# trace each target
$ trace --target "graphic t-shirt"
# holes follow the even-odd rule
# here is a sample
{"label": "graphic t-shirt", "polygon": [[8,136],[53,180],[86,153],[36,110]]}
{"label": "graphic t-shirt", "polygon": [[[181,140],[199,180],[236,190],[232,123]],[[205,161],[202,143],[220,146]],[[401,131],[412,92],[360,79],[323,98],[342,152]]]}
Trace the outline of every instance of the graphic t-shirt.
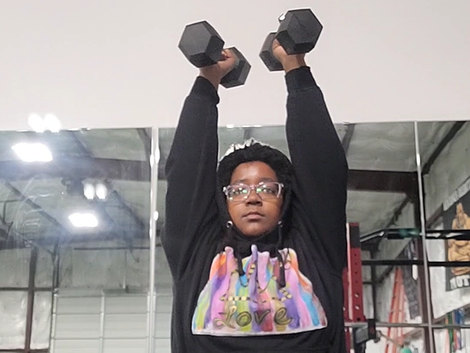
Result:
{"label": "graphic t-shirt", "polygon": [[280,251],[284,263],[286,286],[282,288],[278,285],[277,279],[279,275],[281,265],[277,257],[270,257],[269,252],[259,252],[255,244],[251,248],[251,255],[241,260],[245,274],[240,276],[237,270],[238,266],[233,248],[227,247],[213,259],[209,279],[199,296],[192,322],[192,334],[223,336],[242,336],[246,335],[257,336],[296,333],[315,330],[327,327],[327,320],[322,305],[313,291],[312,283],[300,272],[296,252],[288,247]]}

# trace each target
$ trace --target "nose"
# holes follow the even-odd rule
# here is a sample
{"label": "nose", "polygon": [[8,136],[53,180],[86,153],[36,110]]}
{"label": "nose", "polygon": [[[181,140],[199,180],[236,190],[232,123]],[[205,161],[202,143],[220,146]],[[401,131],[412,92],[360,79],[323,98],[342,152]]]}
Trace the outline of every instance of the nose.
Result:
{"label": "nose", "polygon": [[260,197],[255,191],[256,190],[251,189],[246,200],[246,203],[251,204],[257,204],[262,202],[261,198]]}

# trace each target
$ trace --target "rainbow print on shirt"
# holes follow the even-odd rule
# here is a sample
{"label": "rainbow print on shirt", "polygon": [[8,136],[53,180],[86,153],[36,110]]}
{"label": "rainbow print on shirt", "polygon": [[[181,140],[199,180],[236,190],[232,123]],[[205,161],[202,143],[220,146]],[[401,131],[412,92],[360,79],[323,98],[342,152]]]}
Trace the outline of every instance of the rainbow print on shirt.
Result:
{"label": "rainbow print on shirt", "polygon": [[327,319],[323,308],[319,300],[313,292],[312,284],[299,270],[296,252],[292,249],[287,248],[280,251],[285,263],[286,287],[280,288],[277,282],[280,270],[280,265],[277,257],[270,257],[269,252],[259,252],[254,244],[251,249],[252,254],[241,261],[245,274],[241,277],[237,271],[237,260],[231,247],[226,247],[224,251],[218,254],[213,260],[208,282],[200,294],[192,321],[192,333],[202,335],[227,336],[254,336],[288,334],[315,330],[327,327]]}

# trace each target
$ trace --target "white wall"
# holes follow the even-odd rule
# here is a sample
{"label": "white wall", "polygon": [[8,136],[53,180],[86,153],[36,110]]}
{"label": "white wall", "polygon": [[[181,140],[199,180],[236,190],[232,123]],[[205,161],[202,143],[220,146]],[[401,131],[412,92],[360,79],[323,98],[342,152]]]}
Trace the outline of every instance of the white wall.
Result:
{"label": "white wall", "polygon": [[222,90],[221,124],[281,124],[284,120],[285,91],[282,74],[269,73],[257,56],[266,33],[277,28],[277,17],[288,8],[311,7],[324,24],[324,31],[316,49],[309,57],[309,63],[314,67],[318,81],[324,90],[335,122],[460,119],[468,119],[470,114],[470,71],[469,20],[470,1],[462,0],[447,2],[438,0],[390,1],[357,0],[353,2],[310,0],[265,0],[255,1],[241,0],[235,3],[207,0],[203,2],[185,1],[133,1],[115,0],[67,2],[57,0],[30,1],[2,0],[0,4],[0,107],[1,129],[27,129],[27,115],[32,112],[54,112],[61,120],[65,128],[85,127],[174,126],[184,97],[187,93],[196,73],[176,47],[185,24],[202,19],[208,19],[226,40],[227,45],[237,45],[253,64],[252,73],[245,87],[228,91]]}

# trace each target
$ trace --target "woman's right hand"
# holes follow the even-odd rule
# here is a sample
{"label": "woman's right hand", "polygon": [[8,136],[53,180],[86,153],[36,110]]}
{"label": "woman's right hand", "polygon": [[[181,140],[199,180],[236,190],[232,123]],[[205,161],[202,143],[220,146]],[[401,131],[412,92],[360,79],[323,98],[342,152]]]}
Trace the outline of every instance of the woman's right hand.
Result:
{"label": "woman's right hand", "polygon": [[223,59],[217,63],[213,65],[201,68],[200,69],[200,76],[205,78],[209,80],[214,86],[217,89],[223,77],[228,73],[235,67],[237,60],[235,56],[231,50],[225,49],[222,53]]}

